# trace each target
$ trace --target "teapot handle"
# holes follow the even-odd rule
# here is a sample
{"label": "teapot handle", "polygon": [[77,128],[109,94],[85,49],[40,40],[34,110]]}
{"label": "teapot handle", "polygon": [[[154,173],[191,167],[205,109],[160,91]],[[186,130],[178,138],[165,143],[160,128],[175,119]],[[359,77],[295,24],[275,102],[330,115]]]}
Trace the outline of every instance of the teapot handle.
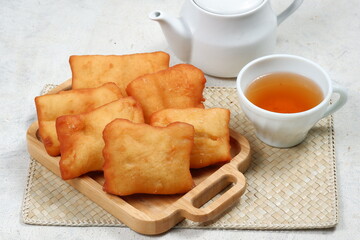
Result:
{"label": "teapot handle", "polygon": [[286,9],[277,16],[277,24],[279,25],[288,17],[298,9],[303,2],[303,0],[294,0]]}

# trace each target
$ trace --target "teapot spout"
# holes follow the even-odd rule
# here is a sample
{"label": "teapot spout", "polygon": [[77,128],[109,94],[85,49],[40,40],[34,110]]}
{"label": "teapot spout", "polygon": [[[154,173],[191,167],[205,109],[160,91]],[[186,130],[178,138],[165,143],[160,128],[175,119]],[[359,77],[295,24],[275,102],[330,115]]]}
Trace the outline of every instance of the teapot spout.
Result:
{"label": "teapot spout", "polygon": [[190,30],[185,22],[181,18],[177,18],[169,16],[167,14],[160,11],[154,11],[149,14],[149,19],[159,22],[163,32],[169,45],[172,50],[178,58],[185,62],[189,62],[191,57],[191,34]]}

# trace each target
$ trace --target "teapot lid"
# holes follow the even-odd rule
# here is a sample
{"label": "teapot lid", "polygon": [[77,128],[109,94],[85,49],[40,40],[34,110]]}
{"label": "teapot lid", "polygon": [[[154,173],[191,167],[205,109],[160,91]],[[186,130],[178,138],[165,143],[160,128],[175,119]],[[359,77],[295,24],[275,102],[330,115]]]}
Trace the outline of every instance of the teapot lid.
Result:
{"label": "teapot lid", "polygon": [[241,14],[249,11],[255,8],[261,4],[264,0],[193,0],[195,4],[199,6],[201,8],[212,13],[223,15],[228,15]]}

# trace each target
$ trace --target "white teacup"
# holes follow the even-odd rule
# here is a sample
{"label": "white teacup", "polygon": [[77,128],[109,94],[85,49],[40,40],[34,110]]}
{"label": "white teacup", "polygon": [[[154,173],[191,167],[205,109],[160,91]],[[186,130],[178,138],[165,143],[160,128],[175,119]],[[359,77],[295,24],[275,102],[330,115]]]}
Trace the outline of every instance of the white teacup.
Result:
{"label": "white teacup", "polygon": [[[275,54],[256,59],[246,65],[239,73],[236,84],[241,107],[247,118],[254,124],[256,136],[262,141],[270,146],[282,148],[291,147],[300,143],[305,139],[308,132],[319,120],[333,113],[342,107],[347,102],[347,92],[343,87],[339,86],[331,81],[329,75],[317,64],[304,58],[296,56],[283,54]],[[257,78],[264,75],[277,72],[289,72],[302,75],[314,81],[321,89],[323,93],[323,100],[316,106],[306,111],[295,113],[278,113],[265,110],[255,105],[246,98],[245,93],[248,86]],[[339,94],[339,98],[330,105],[330,99],[333,93]]]}

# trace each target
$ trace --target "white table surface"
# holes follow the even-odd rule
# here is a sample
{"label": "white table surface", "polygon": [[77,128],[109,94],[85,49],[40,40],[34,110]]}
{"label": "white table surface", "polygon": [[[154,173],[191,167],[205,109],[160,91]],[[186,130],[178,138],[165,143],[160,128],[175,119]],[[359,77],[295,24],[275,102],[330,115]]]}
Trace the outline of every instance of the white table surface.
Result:
{"label": "white table surface", "polygon": [[[0,239],[151,239],[127,228],[113,227],[77,227],[35,226],[22,223],[20,213],[27,176],[29,159],[26,147],[25,133],[29,125],[36,119],[34,99],[46,83],[60,83],[71,77],[68,59],[71,54],[121,54],[162,50],[171,53],[171,65],[179,62],[168,47],[158,23],[150,21],[146,15],[153,10],[162,10],[177,16],[184,1],[149,0],[145,1],[136,0],[80,1],[67,0],[57,1],[13,0],[15,1],[2,1],[0,9],[0,75],[1,87],[0,98],[2,113],[0,117],[0,179],[0,215],[2,219],[0,226]],[[324,67],[335,81],[347,87],[349,92],[349,103],[334,116],[336,139],[337,173],[339,200],[339,223],[335,228],[324,230],[271,231],[174,229],[155,238],[164,239],[331,239],[360,239],[360,186],[360,151],[360,111],[359,107],[360,97],[360,0],[336,1],[305,1],[300,9],[278,28],[278,40],[276,52],[300,55],[315,61]],[[208,78],[207,86],[235,86],[234,80]],[[272,0],[274,11],[278,12],[286,6],[290,0]]]}

